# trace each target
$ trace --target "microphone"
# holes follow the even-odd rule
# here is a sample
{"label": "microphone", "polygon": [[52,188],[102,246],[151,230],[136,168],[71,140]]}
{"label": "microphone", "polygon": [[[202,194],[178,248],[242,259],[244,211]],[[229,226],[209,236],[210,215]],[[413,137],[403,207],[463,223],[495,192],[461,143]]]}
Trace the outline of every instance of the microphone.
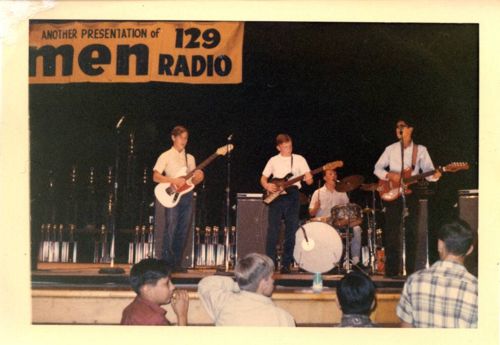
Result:
{"label": "microphone", "polygon": [[119,129],[123,122],[125,118],[125,116],[122,116],[117,123],[115,128],[118,129]]}
{"label": "microphone", "polygon": [[399,133],[402,137],[403,133],[403,128],[399,128]]}
{"label": "microphone", "polygon": [[233,133],[232,133],[227,137],[227,141],[231,141],[233,137]]}

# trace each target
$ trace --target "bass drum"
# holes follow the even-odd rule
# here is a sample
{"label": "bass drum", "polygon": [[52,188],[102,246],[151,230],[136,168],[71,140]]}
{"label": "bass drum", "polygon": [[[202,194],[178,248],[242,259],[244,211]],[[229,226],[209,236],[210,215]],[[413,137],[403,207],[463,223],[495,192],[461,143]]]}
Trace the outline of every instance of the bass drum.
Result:
{"label": "bass drum", "polygon": [[336,266],[342,257],[343,249],[342,241],[338,233],[333,227],[326,223],[322,222],[310,222],[300,226],[296,233],[296,241],[294,251],[294,258],[300,268],[312,273],[320,272],[321,273],[328,272]]}

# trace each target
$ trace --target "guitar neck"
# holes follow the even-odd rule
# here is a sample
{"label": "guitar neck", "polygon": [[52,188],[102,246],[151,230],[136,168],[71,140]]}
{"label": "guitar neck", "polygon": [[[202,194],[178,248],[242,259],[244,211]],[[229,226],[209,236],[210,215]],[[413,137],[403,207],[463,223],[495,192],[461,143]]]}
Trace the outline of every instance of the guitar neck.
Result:
{"label": "guitar neck", "polygon": [[[302,180],[305,175],[306,174],[302,174],[302,175],[296,177],[285,182],[285,188],[301,180]],[[313,175],[314,175],[322,171],[323,170],[323,166],[321,167],[320,167],[309,172]]]}
{"label": "guitar neck", "polygon": [[214,159],[218,157],[219,156],[216,151],[215,153],[210,156],[201,163],[195,167],[195,169],[187,174],[184,179],[188,179],[192,177],[194,173],[195,170],[202,170],[211,163]]}

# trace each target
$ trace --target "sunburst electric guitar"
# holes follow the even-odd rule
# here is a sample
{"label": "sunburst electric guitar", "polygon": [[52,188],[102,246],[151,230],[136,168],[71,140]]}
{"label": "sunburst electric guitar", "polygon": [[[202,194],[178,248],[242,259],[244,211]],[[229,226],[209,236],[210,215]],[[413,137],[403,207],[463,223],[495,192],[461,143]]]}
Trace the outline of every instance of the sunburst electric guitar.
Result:
{"label": "sunburst electric guitar", "polygon": [[[442,173],[447,172],[454,172],[469,169],[469,164],[465,162],[453,162],[443,167],[424,173],[412,176],[411,175],[412,169],[408,168],[403,171],[403,184],[407,186],[416,182],[419,180],[432,175],[438,171]],[[390,181],[383,180],[379,180],[379,185],[377,189],[379,192],[381,199],[385,201],[392,201],[398,198],[401,194],[402,190],[401,183],[396,184]],[[409,188],[405,188],[405,195],[413,193]]]}
{"label": "sunburst electric guitar", "polygon": [[178,171],[174,177],[183,177],[187,182],[182,186],[178,188],[174,185],[170,183],[159,183],[155,188],[154,192],[157,199],[165,208],[174,208],[179,202],[182,196],[194,189],[194,185],[191,180],[195,170],[202,170],[218,157],[226,155],[229,152],[233,150],[234,146],[231,144],[218,148],[214,154],[213,154],[200,164],[191,172],[187,173],[187,166]]}
{"label": "sunburst electric guitar", "polygon": [[[290,173],[282,178],[273,178],[269,182],[274,184],[278,187],[277,191],[273,193],[266,191],[263,199],[264,203],[269,204],[273,202],[277,198],[281,195],[286,194],[286,188],[290,187],[295,183],[303,179],[305,174],[296,177],[292,179],[289,178],[294,175]],[[313,170],[309,172],[314,175],[325,170],[333,170],[339,168],[343,166],[343,161],[335,161],[326,164],[323,166]]]}

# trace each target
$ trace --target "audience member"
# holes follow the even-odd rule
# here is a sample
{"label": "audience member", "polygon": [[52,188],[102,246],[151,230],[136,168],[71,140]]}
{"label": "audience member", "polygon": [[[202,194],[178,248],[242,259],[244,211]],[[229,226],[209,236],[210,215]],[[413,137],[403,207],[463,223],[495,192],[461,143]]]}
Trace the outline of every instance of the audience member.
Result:
{"label": "audience member", "polygon": [[256,253],[251,253],[238,261],[235,270],[235,281],[229,277],[219,276],[211,276],[203,278],[198,285],[198,294],[203,305],[214,322],[216,326],[287,326],[294,327],[295,323],[293,318],[289,313],[275,305],[271,298],[274,287],[273,273],[274,269],[274,262],[267,256]]}
{"label": "audience member", "polygon": [[440,260],[433,264],[430,268],[419,271],[411,275],[405,284],[397,309],[397,314],[402,321],[402,327],[427,327],[454,328],[477,327],[478,311],[477,307],[478,301],[478,291],[477,278],[468,272],[463,264],[465,257],[473,251],[473,234],[468,224],[462,221],[455,221],[443,226],[440,230],[438,238],[438,249]]}
{"label": "audience member", "polygon": [[175,286],[171,281],[170,277],[171,269],[165,261],[156,259],[149,258],[141,261],[133,266],[130,272],[130,282],[133,289],[137,294],[136,298],[123,310],[121,322],[122,325],[166,325],[170,324],[166,317],[166,310],[160,306],[170,303],[177,317],[177,324],[183,326],[187,325],[187,317],[189,302],[187,291],[183,290],[175,290]]}
{"label": "audience member", "polygon": [[375,308],[376,303],[375,296],[376,288],[370,277],[365,274],[360,272],[352,271],[344,276],[339,282],[337,286],[337,302],[342,312],[342,318],[339,327],[375,327],[369,317],[371,313]]}

